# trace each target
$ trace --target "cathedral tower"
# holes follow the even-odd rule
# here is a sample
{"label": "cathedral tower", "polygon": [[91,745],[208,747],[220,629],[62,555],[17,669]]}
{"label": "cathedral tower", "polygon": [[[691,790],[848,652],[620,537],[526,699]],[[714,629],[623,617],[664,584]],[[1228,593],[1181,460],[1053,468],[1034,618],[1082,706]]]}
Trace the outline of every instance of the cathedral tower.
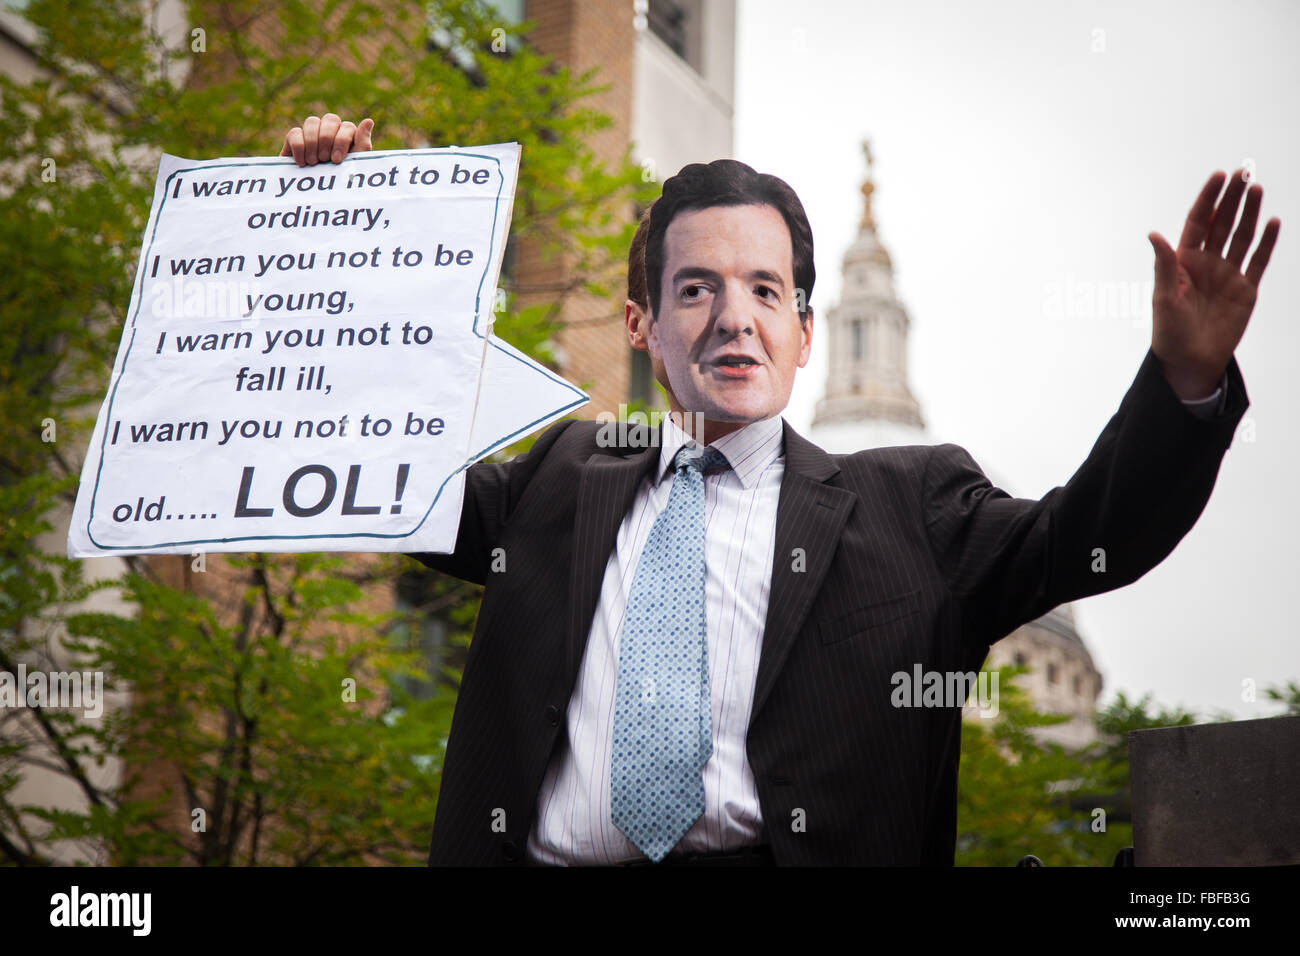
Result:
{"label": "cathedral tower", "polygon": [[839,304],[828,311],[827,323],[830,346],[830,363],[825,395],[817,405],[814,426],[877,419],[920,430],[924,427],[918,404],[907,384],[907,340],[910,321],[894,289],[892,262],[877,234],[871,203],[875,187],[872,177],[872,158],[868,142],[863,143],[868,175],[861,188],[864,204],[858,237],[844,253],[842,290]]}

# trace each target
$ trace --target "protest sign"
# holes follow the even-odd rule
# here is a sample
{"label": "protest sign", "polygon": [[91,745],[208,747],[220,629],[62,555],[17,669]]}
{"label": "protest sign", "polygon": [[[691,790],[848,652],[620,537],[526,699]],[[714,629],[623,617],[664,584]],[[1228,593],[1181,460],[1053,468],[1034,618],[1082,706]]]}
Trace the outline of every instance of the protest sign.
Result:
{"label": "protest sign", "polygon": [[491,334],[493,308],[517,179],[519,147],[514,145],[366,152],[337,163],[298,168],[289,158],[245,158],[196,161],[163,155],[121,344],[88,451],[69,534],[69,556],[236,551],[452,551],[455,544],[467,466],[588,401],[586,394]]}

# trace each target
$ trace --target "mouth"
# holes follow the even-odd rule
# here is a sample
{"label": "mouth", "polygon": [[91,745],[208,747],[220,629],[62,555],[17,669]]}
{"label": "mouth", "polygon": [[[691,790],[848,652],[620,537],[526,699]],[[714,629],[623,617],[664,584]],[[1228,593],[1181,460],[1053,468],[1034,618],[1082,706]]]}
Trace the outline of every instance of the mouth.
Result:
{"label": "mouth", "polygon": [[711,368],[719,375],[725,378],[745,378],[755,373],[762,366],[755,360],[746,356],[724,356],[709,364]]}

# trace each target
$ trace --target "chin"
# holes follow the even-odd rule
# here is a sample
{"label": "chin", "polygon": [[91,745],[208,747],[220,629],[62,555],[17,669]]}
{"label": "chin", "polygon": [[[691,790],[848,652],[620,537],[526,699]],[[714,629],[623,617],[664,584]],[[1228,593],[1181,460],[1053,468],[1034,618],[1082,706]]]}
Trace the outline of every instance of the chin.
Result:
{"label": "chin", "polygon": [[756,389],[748,394],[734,394],[726,395],[710,394],[702,395],[700,405],[705,411],[706,417],[719,421],[738,422],[753,422],[762,420],[781,413],[788,402],[788,395],[782,400],[766,391],[760,393]]}
{"label": "chin", "polygon": [[750,423],[760,421],[781,413],[789,402],[789,392],[782,400],[768,391],[756,388],[743,389],[731,389],[720,392],[708,387],[709,383],[691,383],[697,386],[691,394],[675,393],[668,388],[670,404],[674,403],[684,411],[703,416],[706,420],[731,423]]}
{"label": "chin", "polygon": [[707,402],[703,404],[702,411],[706,418],[715,421],[737,423],[751,423],[768,418],[780,411],[767,404],[759,405],[748,403],[744,404]]}

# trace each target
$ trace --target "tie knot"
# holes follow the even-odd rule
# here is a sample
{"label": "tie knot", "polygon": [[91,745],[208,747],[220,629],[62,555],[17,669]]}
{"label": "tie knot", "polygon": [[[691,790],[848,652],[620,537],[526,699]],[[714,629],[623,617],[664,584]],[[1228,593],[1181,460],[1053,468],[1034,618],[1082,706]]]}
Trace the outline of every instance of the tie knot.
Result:
{"label": "tie knot", "polygon": [[692,468],[702,473],[716,467],[729,467],[729,463],[724,454],[711,446],[700,446],[696,444],[688,444],[680,448],[675,458],[675,468],[678,472],[683,468]]}

